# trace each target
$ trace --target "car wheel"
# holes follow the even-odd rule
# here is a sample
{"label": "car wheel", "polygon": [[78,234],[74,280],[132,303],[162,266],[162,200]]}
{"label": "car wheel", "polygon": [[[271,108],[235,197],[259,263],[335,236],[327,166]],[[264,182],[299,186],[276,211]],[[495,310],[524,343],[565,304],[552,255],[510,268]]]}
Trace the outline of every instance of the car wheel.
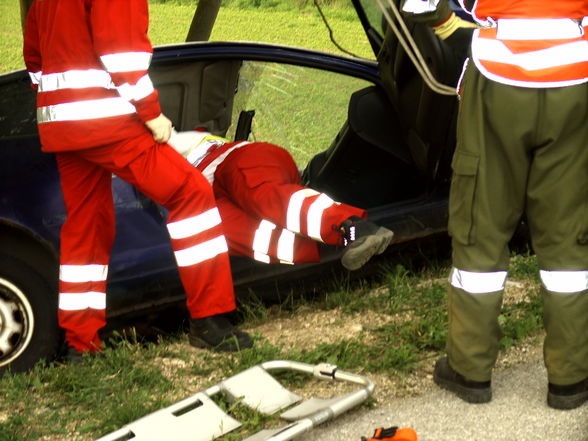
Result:
{"label": "car wheel", "polygon": [[62,339],[60,329],[57,322],[57,295],[50,287],[49,283],[33,268],[18,258],[4,255],[0,255],[0,374],[8,370],[15,372],[24,371],[33,367],[36,362],[42,359],[51,360],[55,355]]}

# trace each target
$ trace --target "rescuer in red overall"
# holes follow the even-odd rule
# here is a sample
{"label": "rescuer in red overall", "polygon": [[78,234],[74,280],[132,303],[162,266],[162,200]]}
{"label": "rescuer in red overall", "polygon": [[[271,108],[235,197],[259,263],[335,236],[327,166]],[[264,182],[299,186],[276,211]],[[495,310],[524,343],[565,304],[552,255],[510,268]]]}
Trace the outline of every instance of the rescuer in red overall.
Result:
{"label": "rescuer in red overall", "polygon": [[[461,95],[449,206],[449,232],[452,237],[453,262],[448,293],[449,329],[445,356],[437,361],[434,373],[435,382],[468,402],[480,403],[492,400],[491,375],[499,351],[501,334],[499,321],[510,256],[508,245],[522,216],[526,215],[533,246],[539,264],[545,328],[544,359],[548,375],[547,405],[559,409],[572,409],[588,401],[588,42],[588,0],[460,0],[461,4],[482,28],[473,31],[470,60],[466,65],[461,83]],[[403,11],[427,18],[440,38],[447,38],[462,25],[443,0],[404,0]]]}
{"label": "rescuer in red overall", "polygon": [[299,172],[292,157],[286,149],[270,143],[260,142],[232,142],[204,131],[190,131],[178,133],[174,132],[168,142],[200,171],[212,185],[225,230],[230,253],[251,258],[264,263],[300,264],[320,261],[319,242],[334,246],[344,246],[341,262],[346,269],[355,270],[364,265],[372,256],[382,253],[389,245],[393,236],[391,231],[366,220],[367,214],[365,210],[334,201],[324,193],[302,186]]}
{"label": "rescuer in red overall", "polygon": [[103,348],[98,332],[105,324],[106,286],[110,251],[115,237],[115,225],[111,186],[112,173],[130,183],[169,211],[167,225],[180,276],[185,289],[190,317],[190,344],[232,351],[252,346],[249,335],[233,327],[223,314],[236,309],[226,241],[212,190],[204,177],[167,144],[172,124],[161,112],[158,96],[147,72],[152,54],[152,47],[148,38],[148,5],[146,0],[35,0],[28,14],[24,39],[24,58],[34,86],[37,90],[37,117],[42,150],[56,155],[67,216],[61,231],[58,318],[60,326],[65,329],[69,358],[74,362],[83,351],[96,352]]}

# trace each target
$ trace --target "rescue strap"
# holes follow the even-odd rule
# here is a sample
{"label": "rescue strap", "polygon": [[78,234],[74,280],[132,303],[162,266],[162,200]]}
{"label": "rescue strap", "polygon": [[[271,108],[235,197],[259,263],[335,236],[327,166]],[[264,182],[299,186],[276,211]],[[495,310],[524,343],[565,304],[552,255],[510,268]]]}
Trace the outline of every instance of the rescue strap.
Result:
{"label": "rescue strap", "polygon": [[409,427],[403,428],[399,428],[396,426],[388,428],[379,428],[375,429],[374,434],[371,438],[361,437],[361,441],[417,441],[417,435],[415,430]]}

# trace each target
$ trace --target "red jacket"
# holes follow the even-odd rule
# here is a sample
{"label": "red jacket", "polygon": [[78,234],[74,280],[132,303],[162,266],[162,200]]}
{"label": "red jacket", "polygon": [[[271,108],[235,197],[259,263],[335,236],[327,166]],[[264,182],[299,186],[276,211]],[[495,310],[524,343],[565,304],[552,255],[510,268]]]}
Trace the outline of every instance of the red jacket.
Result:
{"label": "red jacket", "polygon": [[37,118],[43,151],[78,150],[107,144],[143,134],[147,131],[144,122],[157,117],[161,112],[157,93],[147,73],[153,50],[147,35],[148,23],[148,0],[35,0],[27,17],[24,40],[24,58],[34,86],[38,90],[37,103]]}
{"label": "red jacket", "polygon": [[[477,0],[470,10],[475,19],[489,27],[475,31],[472,43],[472,57],[477,67],[486,77],[502,83],[526,87],[561,87],[588,82],[588,40],[586,23],[588,14],[588,0]],[[459,0],[465,8],[465,0]]]}

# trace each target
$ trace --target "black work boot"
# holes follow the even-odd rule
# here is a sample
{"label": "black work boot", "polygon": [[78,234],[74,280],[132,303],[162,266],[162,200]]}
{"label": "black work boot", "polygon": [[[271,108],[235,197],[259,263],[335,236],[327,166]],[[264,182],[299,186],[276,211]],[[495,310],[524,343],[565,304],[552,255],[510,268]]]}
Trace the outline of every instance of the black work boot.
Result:
{"label": "black work boot", "polygon": [[476,404],[489,402],[492,398],[491,385],[490,381],[481,382],[469,380],[464,377],[455,371],[449,364],[447,357],[443,357],[436,361],[433,376],[434,382],[439,386],[453,393],[463,400],[467,402]]}
{"label": "black work boot", "polygon": [[354,216],[343,222],[341,226],[341,231],[343,235],[345,249],[341,258],[341,262],[344,267],[349,270],[356,270],[360,268],[375,255],[383,253],[389,245],[393,237],[393,232],[387,228],[379,226],[371,222],[361,218]]}
{"label": "black work boot", "polygon": [[551,408],[563,410],[567,410],[576,408],[588,401],[588,377],[580,382],[569,385],[557,385],[550,383],[548,385],[547,403]]}
{"label": "black work boot", "polygon": [[82,363],[83,359],[83,357],[81,353],[77,351],[74,347],[70,346],[68,346],[67,350],[64,357],[64,361],[68,364],[75,365]]}
{"label": "black work boot", "polygon": [[233,352],[252,347],[253,343],[248,334],[235,328],[226,317],[219,315],[195,319],[190,319],[189,342],[193,347],[212,349],[219,351],[229,352]]}

